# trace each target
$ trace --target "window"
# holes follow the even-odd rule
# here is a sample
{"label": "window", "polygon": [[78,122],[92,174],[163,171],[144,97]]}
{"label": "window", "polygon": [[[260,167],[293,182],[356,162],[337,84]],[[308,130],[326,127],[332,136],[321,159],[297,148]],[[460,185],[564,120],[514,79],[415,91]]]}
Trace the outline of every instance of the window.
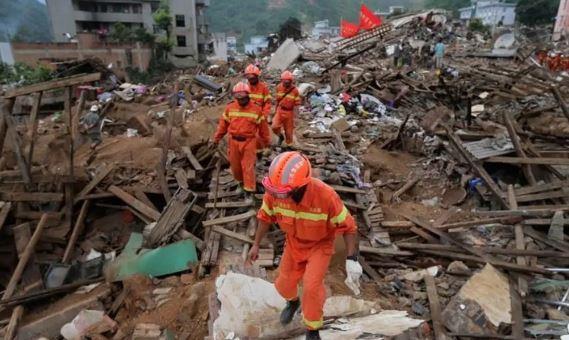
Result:
{"label": "window", "polygon": [[182,47],[186,47],[186,37],[182,35],[178,35],[177,38],[177,46]]}
{"label": "window", "polygon": [[156,12],[159,8],[159,2],[152,2],[151,5],[151,11],[152,13]]}
{"label": "window", "polygon": [[141,5],[137,4],[134,4],[132,8],[132,12],[135,13],[142,13],[142,10]]}
{"label": "window", "polygon": [[185,27],[185,16],[183,15],[176,15],[175,18],[176,23],[176,27]]}

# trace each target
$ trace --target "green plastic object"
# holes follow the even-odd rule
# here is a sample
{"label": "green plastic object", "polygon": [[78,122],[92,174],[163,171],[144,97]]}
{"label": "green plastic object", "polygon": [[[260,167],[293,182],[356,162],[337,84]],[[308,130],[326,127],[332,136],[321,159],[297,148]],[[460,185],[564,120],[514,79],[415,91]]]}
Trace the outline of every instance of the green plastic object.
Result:
{"label": "green plastic object", "polygon": [[105,271],[108,280],[112,282],[119,281],[136,274],[140,274],[155,277],[181,272],[189,269],[198,262],[198,258],[195,243],[190,239],[184,240],[154,249],[142,249],[143,235],[139,233],[132,233],[122,253],[113,261],[109,263]]}

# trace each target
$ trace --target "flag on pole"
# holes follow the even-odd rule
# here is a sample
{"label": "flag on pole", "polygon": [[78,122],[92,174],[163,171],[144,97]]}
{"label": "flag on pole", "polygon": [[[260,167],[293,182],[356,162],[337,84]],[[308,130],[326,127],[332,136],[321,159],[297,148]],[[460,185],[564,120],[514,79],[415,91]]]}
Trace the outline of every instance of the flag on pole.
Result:
{"label": "flag on pole", "polygon": [[358,25],[355,24],[342,19],[341,22],[341,31],[340,33],[341,37],[345,38],[349,38],[354,36],[358,33],[359,29]]}
{"label": "flag on pole", "polygon": [[381,18],[377,17],[368,7],[363,4],[361,5],[360,18],[360,28],[365,30],[369,30],[376,27],[380,26],[382,22]]}

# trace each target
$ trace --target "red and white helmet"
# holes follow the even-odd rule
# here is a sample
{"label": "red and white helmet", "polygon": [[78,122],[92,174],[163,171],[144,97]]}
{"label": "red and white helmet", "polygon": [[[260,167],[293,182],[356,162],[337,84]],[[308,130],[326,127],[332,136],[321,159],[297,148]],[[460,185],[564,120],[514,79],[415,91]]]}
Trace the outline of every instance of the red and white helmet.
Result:
{"label": "red and white helmet", "polygon": [[263,179],[262,183],[268,193],[278,198],[287,198],[293,190],[301,187],[309,183],[311,179],[312,173],[311,165],[309,159],[304,155],[295,151],[291,151],[282,153],[272,160],[269,170],[269,174]]}
{"label": "red and white helmet", "polygon": [[292,81],[294,80],[294,76],[291,71],[285,70],[281,75],[281,80],[288,80]]}
{"label": "red and white helmet", "polygon": [[249,85],[243,82],[239,82],[234,86],[232,90],[233,94],[239,93],[240,92],[244,92],[248,94],[250,94],[251,91]]}
{"label": "red and white helmet", "polygon": [[259,68],[256,66],[252,64],[249,64],[246,68],[244,73],[246,74],[244,75],[251,75],[260,76],[261,72]]}

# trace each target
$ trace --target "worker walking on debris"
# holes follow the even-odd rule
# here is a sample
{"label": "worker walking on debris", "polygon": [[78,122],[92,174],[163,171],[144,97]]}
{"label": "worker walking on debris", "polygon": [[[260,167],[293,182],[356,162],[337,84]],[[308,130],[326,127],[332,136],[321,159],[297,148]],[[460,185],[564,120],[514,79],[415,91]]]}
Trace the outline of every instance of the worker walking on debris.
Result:
{"label": "worker walking on debris", "polygon": [[[271,110],[271,95],[267,84],[259,79],[261,72],[259,68],[253,64],[249,64],[245,70],[245,76],[248,82],[251,91],[250,95],[251,101],[255,103],[261,107],[266,120],[269,121],[270,117],[269,117]],[[262,138],[257,138],[257,149],[260,150],[269,145],[263,146]]]}
{"label": "worker walking on debris", "polygon": [[348,256],[346,263],[347,278],[345,283],[359,295],[359,279],[362,273],[362,268],[356,258],[356,226],[353,218],[336,192],[328,185],[313,177],[310,162],[307,157],[298,152],[291,151],[280,154],[272,161],[268,175],[263,181],[265,191],[262,206],[257,215],[259,222],[254,243],[249,253],[249,262],[255,261],[258,257],[260,244],[272,223],[276,223],[286,234],[285,248],[279,267],[279,275],[275,282],[275,286],[280,295],[287,300],[287,305],[281,313],[280,320],[283,325],[290,323],[301,304],[298,295],[298,283],[303,280],[302,312],[307,331],[306,339],[320,339],[319,330],[323,325],[323,308],[326,296],[324,284],[324,278],[334,250],[334,242],[336,234],[343,234]]}
{"label": "worker walking on debris", "polygon": [[435,65],[436,70],[441,70],[443,66],[443,60],[445,52],[445,45],[442,41],[442,38],[439,38],[437,43],[434,47],[434,51]]}
{"label": "worker walking on debris", "polygon": [[89,139],[91,143],[90,148],[94,149],[102,142],[101,119],[99,112],[99,105],[92,105],[88,113],[83,116],[80,120],[81,133],[86,134]]}
{"label": "worker walking on debris", "polygon": [[[298,107],[301,99],[298,89],[293,85],[294,77],[292,73],[288,70],[281,73],[281,83],[277,86],[276,97],[276,113],[272,125],[272,130],[279,138],[278,144],[282,145],[283,138],[287,147],[291,146],[293,143],[294,129],[294,120],[297,114]],[[282,129],[284,129],[284,138],[282,134]]]}
{"label": "worker walking on debris", "polygon": [[253,195],[256,189],[256,183],[255,168],[257,144],[257,135],[259,135],[263,147],[270,144],[270,135],[269,128],[261,107],[254,102],[250,100],[250,87],[245,83],[240,82],[233,87],[233,93],[235,100],[229,103],[226,107],[213,138],[215,144],[219,144],[225,134],[229,133],[229,147],[228,154],[231,170],[235,179],[240,183],[245,191]]}

